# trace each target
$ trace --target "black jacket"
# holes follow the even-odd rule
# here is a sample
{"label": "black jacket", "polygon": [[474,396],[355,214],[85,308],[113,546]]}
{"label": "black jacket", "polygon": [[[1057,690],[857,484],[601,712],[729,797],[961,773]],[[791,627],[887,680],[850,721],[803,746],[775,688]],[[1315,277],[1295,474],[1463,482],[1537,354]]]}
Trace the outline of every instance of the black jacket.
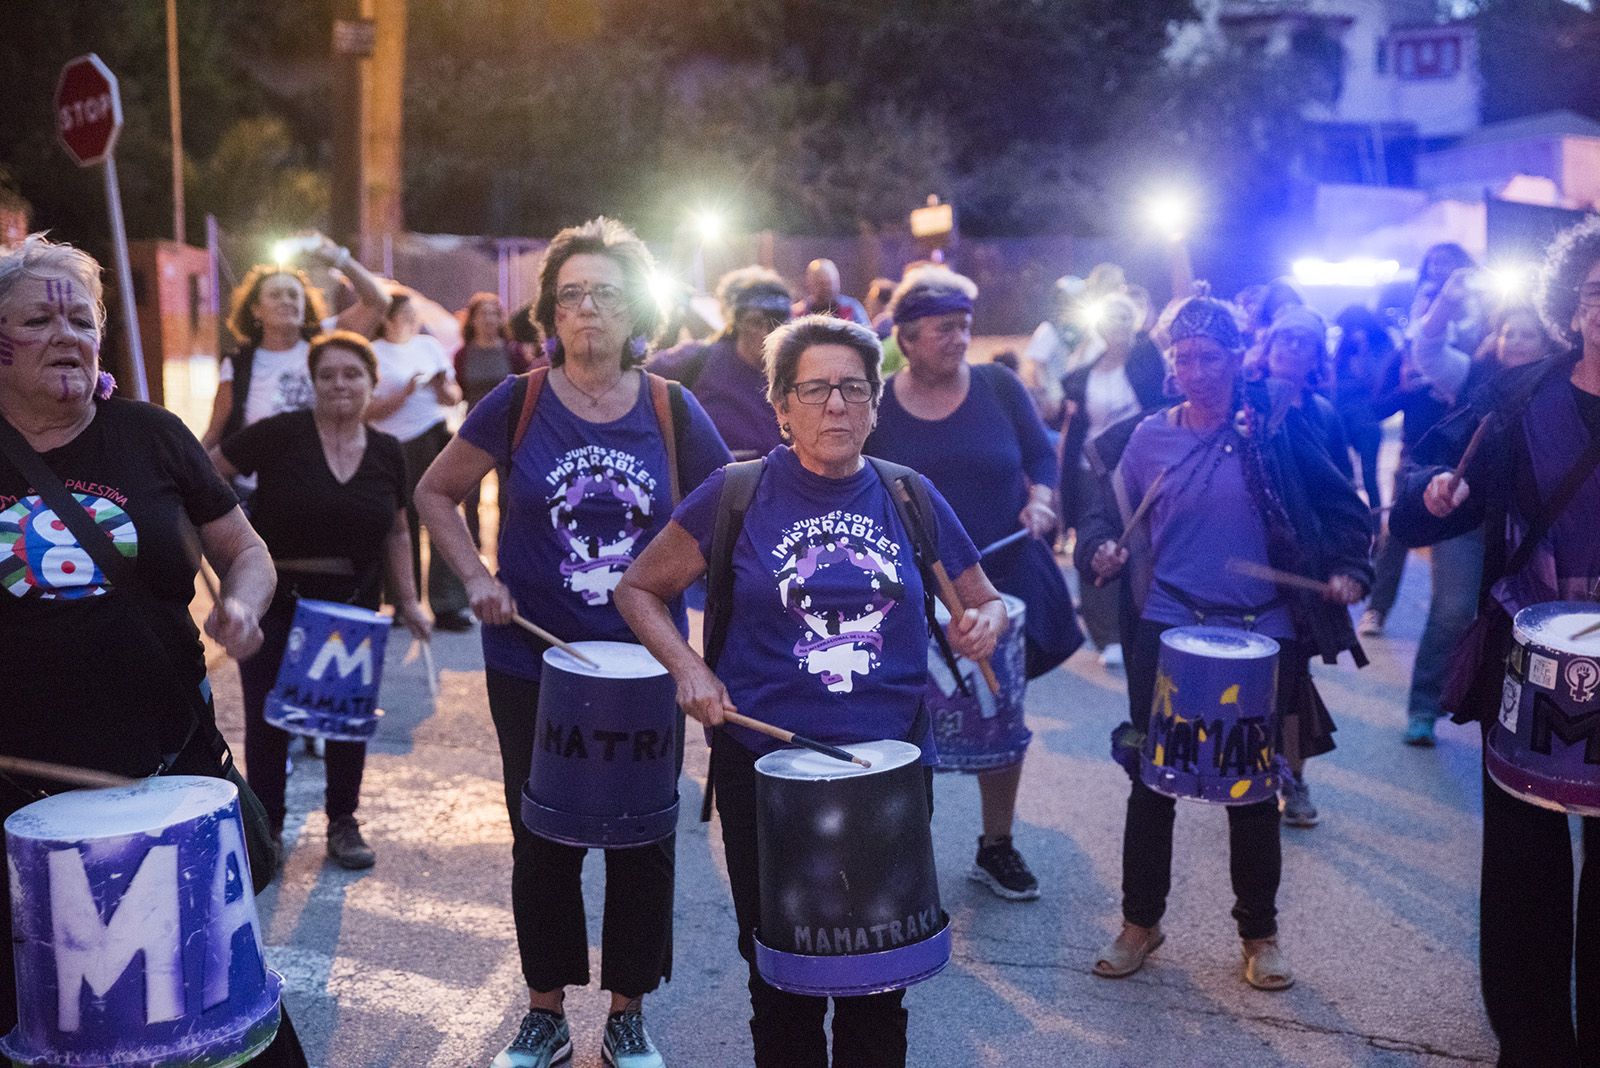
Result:
{"label": "black jacket", "polygon": [[[1291,405],[1287,384],[1273,381],[1245,385],[1245,401],[1265,414],[1263,460],[1267,475],[1283,502],[1290,530],[1268,531],[1269,562],[1274,568],[1322,580],[1341,573],[1372,587],[1370,511],[1349,482],[1333,465],[1319,436],[1300,410]],[[1105,431],[1090,449],[1091,466],[1096,474],[1097,492],[1079,527],[1074,560],[1084,581],[1095,581],[1090,563],[1096,547],[1107,540],[1116,540],[1137,503],[1124,500],[1112,475],[1137,425],[1146,417],[1137,415]],[[1335,662],[1340,652],[1349,651],[1358,667],[1367,662],[1350,620],[1348,609],[1310,591],[1283,588],[1298,633],[1327,663]],[[1124,582],[1136,611],[1143,601],[1154,569],[1147,523],[1129,538],[1130,557]]]}
{"label": "black jacket", "polygon": [[[1060,476],[1061,522],[1064,527],[1074,527],[1089,504],[1081,492],[1082,482],[1078,476],[1088,431],[1088,420],[1084,413],[1089,377],[1095,363],[1066,374],[1061,380],[1064,411],[1066,402],[1071,402],[1078,415],[1071,420],[1061,441],[1058,455]],[[1140,336],[1128,357],[1124,369],[1141,409],[1141,415],[1150,413],[1169,401],[1165,393],[1166,367],[1160,352],[1147,336]]]}

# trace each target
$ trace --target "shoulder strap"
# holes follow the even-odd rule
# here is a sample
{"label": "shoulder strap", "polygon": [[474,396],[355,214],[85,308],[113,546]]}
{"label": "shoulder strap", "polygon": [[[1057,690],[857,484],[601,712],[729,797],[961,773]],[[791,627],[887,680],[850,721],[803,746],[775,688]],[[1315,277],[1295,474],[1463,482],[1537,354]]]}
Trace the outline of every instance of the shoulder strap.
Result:
{"label": "shoulder strap", "polygon": [[513,386],[509,415],[512,421],[508,428],[509,433],[508,464],[512,455],[516,452],[525,436],[534,414],[549,371],[549,367],[541,367],[517,376]]}
{"label": "shoulder strap", "polygon": [[718,500],[707,569],[707,595],[703,634],[706,664],[714,671],[726,642],[728,624],[731,617],[733,580],[732,561],[734,546],[742,530],[746,514],[764,471],[764,459],[756,459],[729,464],[724,468],[725,480]]}
{"label": "shoulder strap", "polygon": [[1527,564],[1538,545],[1558,520],[1582,486],[1600,465],[1600,434],[1591,436],[1588,446],[1554,490],[1546,506],[1537,520],[1531,527],[1506,565],[1505,574],[1512,576],[1519,574]]}
{"label": "shoulder strap", "polygon": [[686,413],[686,404],[681,397],[682,387],[646,370],[644,374],[651,395],[651,399],[665,447],[668,469],[671,500],[675,506],[681,499],[677,430],[675,416],[681,408]]}

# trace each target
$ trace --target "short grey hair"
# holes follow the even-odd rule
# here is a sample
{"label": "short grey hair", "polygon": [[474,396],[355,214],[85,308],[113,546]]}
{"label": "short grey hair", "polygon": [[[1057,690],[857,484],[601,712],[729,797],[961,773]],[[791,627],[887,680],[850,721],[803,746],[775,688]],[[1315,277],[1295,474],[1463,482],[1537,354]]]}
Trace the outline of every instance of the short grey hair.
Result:
{"label": "short grey hair", "polygon": [[[945,266],[933,264],[916,268],[906,274],[891,296],[886,309],[892,320],[896,319],[900,308],[907,299],[914,297],[939,297],[954,294],[964,295],[968,300],[976,300],[979,291],[975,282]],[[906,324],[899,324],[897,328],[904,332]],[[913,339],[918,335],[911,333]]]}
{"label": "short grey hair", "polygon": [[93,308],[97,332],[103,333],[106,319],[100,265],[91,255],[69,244],[52,242],[41,232],[28,235],[22,242],[0,252],[0,302],[5,301],[23,276],[68,275],[83,284],[89,295]]}
{"label": "short grey hair", "polygon": [[768,384],[768,399],[775,410],[795,383],[798,363],[805,351],[814,346],[832,344],[851,348],[860,356],[866,379],[872,384],[872,403],[875,408],[882,392],[881,366],[882,350],[879,340],[871,330],[853,322],[821,314],[811,314],[778,327],[769,334],[764,345],[764,359]]}

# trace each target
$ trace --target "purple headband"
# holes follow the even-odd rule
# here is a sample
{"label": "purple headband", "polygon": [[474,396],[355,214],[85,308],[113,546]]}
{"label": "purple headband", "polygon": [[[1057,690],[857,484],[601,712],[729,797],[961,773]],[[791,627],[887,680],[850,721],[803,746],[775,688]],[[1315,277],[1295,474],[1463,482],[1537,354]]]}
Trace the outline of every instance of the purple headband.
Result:
{"label": "purple headband", "polygon": [[894,312],[895,325],[902,325],[918,319],[956,312],[972,313],[973,309],[973,299],[958,290],[939,292],[923,291],[910,293],[900,301]]}

